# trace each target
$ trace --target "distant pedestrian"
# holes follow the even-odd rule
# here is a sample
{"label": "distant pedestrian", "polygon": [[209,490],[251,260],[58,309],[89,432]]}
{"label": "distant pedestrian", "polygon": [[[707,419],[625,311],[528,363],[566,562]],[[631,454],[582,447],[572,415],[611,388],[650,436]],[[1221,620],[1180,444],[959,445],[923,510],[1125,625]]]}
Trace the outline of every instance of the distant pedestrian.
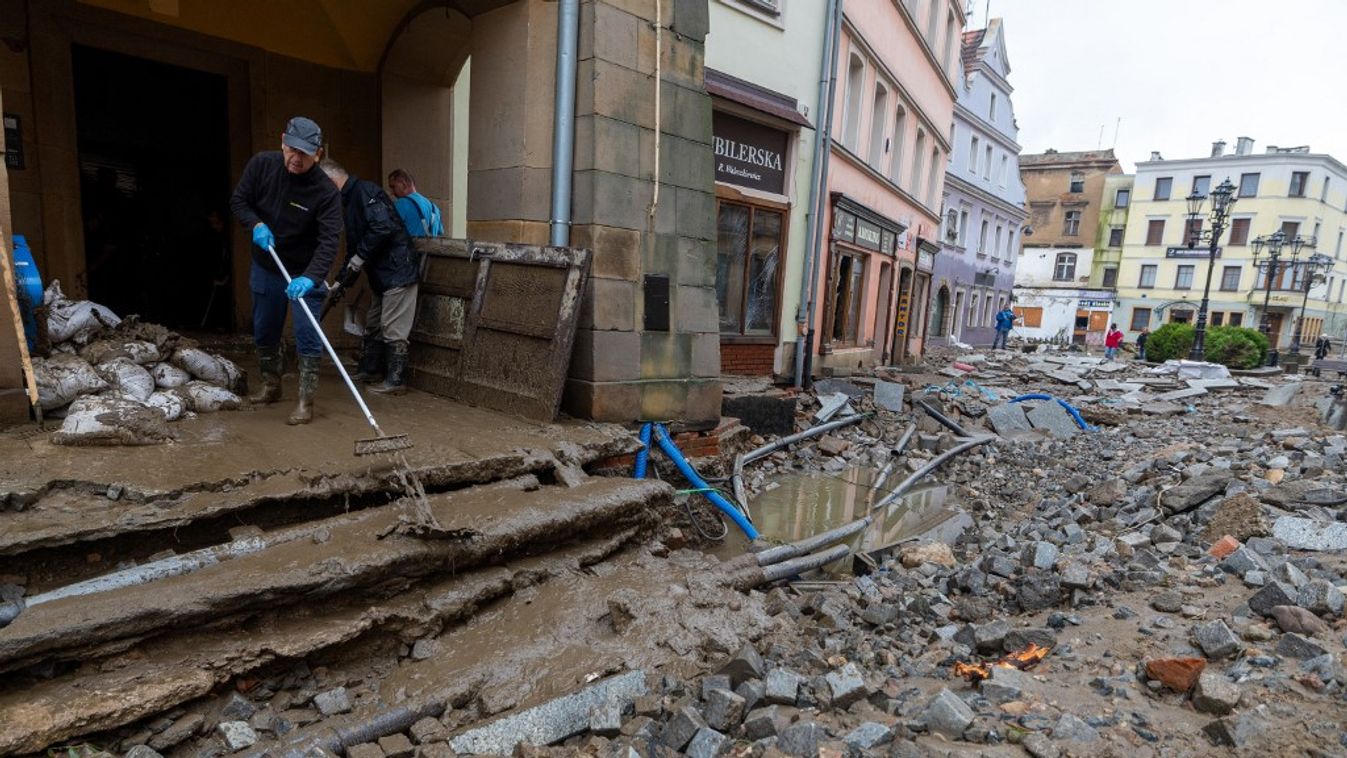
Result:
{"label": "distant pedestrian", "polygon": [[1104,359],[1110,361],[1114,359],[1123,342],[1124,334],[1118,328],[1116,323],[1111,324],[1105,338],[1105,352]]}
{"label": "distant pedestrian", "polygon": [[1331,340],[1325,335],[1320,335],[1316,340],[1314,354],[1316,360],[1324,360],[1328,355],[1331,348]]}
{"label": "distant pedestrian", "polygon": [[388,178],[391,193],[396,200],[394,205],[410,237],[430,237],[443,236],[444,232],[440,210],[427,198],[417,191],[415,182],[410,173],[401,168],[391,171]]}
{"label": "distant pedestrian", "polygon": [[1138,361],[1146,361],[1146,344],[1149,337],[1150,333],[1148,328],[1143,328],[1138,336],[1136,341],[1138,352]]}
{"label": "distant pedestrian", "polygon": [[1016,317],[1013,311],[1008,305],[996,314],[995,319],[995,337],[992,345],[992,349],[1007,349],[1008,336],[1014,324]]}

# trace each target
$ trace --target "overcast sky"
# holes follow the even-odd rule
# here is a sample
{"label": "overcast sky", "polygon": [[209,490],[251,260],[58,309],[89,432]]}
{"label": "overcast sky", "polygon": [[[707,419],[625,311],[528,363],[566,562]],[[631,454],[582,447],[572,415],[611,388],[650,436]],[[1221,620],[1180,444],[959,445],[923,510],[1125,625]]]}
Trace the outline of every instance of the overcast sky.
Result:
{"label": "overcast sky", "polygon": [[[1068,151],[1113,147],[1127,172],[1157,149],[1167,159],[1205,157],[1216,139],[1225,139],[1231,151],[1238,136],[1252,136],[1259,154],[1270,144],[1285,146],[1310,145],[1315,153],[1329,153],[1347,163],[1347,94],[1342,85],[1347,63],[1347,0],[1071,0],[990,0],[990,16],[1003,18],[1021,146],[1027,154],[1051,148]],[[968,29],[985,26],[988,0],[972,0]]]}

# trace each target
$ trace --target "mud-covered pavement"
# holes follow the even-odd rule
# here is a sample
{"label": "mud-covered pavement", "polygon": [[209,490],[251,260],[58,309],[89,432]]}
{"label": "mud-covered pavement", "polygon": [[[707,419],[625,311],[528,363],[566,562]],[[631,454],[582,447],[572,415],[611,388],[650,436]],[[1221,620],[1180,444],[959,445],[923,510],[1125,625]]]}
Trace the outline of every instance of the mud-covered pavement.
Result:
{"label": "mud-covered pavement", "polygon": [[[765,584],[737,534],[717,544],[688,539],[715,528],[713,511],[673,483],[587,475],[597,461],[635,449],[631,431],[572,422],[535,425],[417,394],[374,407],[386,429],[412,434],[409,462],[425,482],[439,532],[425,533],[390,462],[350,457],[350,438],[365,436],[362,418],[325,392],[313,445],[297,445],[278,408],[184,421],[174,445],[113,451],[53,448],[32,432],[0,437],[6,456],[0,582],[33,598],[78,581],[231,545],[262,545],[183,574],[31,606],[0,633],[0,753],[28,753],[61,744],[116,755],[294,755],[330,751],[363,758],[452,755],[489,744],[530,755],[1200,755],[1226,752],[1337,755],[1347,751],[1343,607],[1347,438],[1318,422],[1330,382],[1261,376],[1193,394],[1182,380],[1124,367],[998,354],[972,359],[977,373],[956,377],[936,373],[962,354],[934,358],[923,371],[854,378],[801,399],[800,429],[840,390],[869,418],[756,461],[744,472],[750,510],[764,532],[789,541],[865,516],[883,493],[960,440],[910,401],[917,395],[970,435],[1002,434],[954,458],[850,540],[854,555],[818,573]],[[1031,390],[1069,399],[1095,431],[1070,430],[1035,401],[1012,414],[1005,401]],[[618,680],[641,686],[597,705],[565,699]],[[902,385],[908,397],[893,411],[875,403],[876,379]],[[1023,670],[990,665],[1034,645],[1047,653]],[[698,462],[711,479],[730,471],[728,459]],[[547,734],[551,747],[515,745],[522,734]],[[957,673],[956,664],[987,667],[988,680]]]}

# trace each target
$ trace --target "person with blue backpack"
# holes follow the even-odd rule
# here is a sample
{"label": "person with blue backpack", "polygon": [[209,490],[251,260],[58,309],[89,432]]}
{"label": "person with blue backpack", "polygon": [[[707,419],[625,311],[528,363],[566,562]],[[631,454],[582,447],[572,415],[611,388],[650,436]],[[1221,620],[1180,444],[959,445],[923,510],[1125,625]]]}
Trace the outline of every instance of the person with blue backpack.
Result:
{"label": "person with blue backpack", "polygon": [[400,168],[390,172],[388,177],[389,187],[395,200],[394,205],[410,237],[435,237],[444,235],[441,213],[437,206],[417,191],[414,179],[406,170]]}
{"label": "person with blue backpack", "polygon": [[992,345],[992,349],[1006,349],[1009,333],[1013,327],[1016,318],[1013,310],[1008,305],[995,315],[995,336]]}

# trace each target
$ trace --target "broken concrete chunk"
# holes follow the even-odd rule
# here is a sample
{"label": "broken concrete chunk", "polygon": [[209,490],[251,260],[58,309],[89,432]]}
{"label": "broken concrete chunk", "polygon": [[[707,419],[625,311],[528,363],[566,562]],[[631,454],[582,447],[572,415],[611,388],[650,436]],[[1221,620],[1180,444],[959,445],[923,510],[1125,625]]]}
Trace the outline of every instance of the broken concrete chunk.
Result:
{"label": "broken concrete chunk", "polygon": [[1301,659],[1309,659],[1324,655],[1327,651],[1318,644],[1295,633],[1285,633],[1279,642],[1276,651],[1279,656]]}
{"label": "broken concrete chunk", "polygon": [[779,668],[769,671],[765,679],[765,699],[767,703],[794,706],[797,700],[799,687],[804,680],[802,676],[786,669]]}
{"label": "broken concrete chunk", "polygon": [[970,707],[954,693],[947,688],[943,688],[928,704],[923,717],[929,732],[942,735],[951,740],[959,740],[974,718],[974,714]]}
{"label": "broken concrete chunk", "polygon": [[1231,656],[1238,652],[1241,646],[1239,640],[1223,620],[1214,620],[1194,628],[1193,633],[1194,639],[1207,657],[1217,659]]}
{"label": "broken concrete chunk", "polygon": [[1232,682],[1222,673],[1209,669],[1200,675],[1193,693],[1192,703],[1198,711],[1220,716],[1231,713],[1239,703],[1242,693],[1238,686]]}
{"label": "broken concrete chunk", "polygon": [[331,716],[349,712],[352,708],[348,693],[345,687],[339,687],[319,694],[314,697],[314,706],[325,716]]}
{"label": "broken concrete chunk", "polygon": [[880,380],[876,382],[874,393],[875,404],[883,409],[901,413],[904,409],[904,399],[906,387],[904,385]]}
{"label": "broken concrete chunk", "polygon": [[829,672],[825,677],[829,689],[832,705],[837,708],[845,709],[853,703],[866,697],[869,693],[864,679],[856,665],[852,663],[848,663],[839,670]]}
{"label": "broken concrete chunk", "polygon": [[233,753],[250,747],[257,742],[258,737],[256,733],[245,721],[227,721],[219,724],[217,728],[217,732],[224,744],[227,751]]}
{"label": "broken concrete chunk", "polygon": [[1021,404],[1007,403],[989,408],[987,418],[995,432],[1003,437],[1019,433],[1030,432],[1032,428]]}
{"label": "broken concrete chunk", "polygon": [[1300,388],[1300,383],[1288,383],[1282,385],[1273,387],[1267,390],[1264,395],[1258,402],[1262,405],[1274,407],[1284,407],[1290,405]]}
{"label": "broken concrete chunk", "polygon": [[1319,615],[1336,617],[1343,615],[1344,605],[1344,595],[1333,583],[1325,579],[1313,579],[1300,588],[1297,601],[1297,605]]}
{"label": "broken concrete chunk", "polygon": [[1272,532],[1273,536],[1285,544],[1288,548],[1304,550],[1327,551],[1347,550],[1347,524],[1339,522],[1322,522],[1304,518],[1289,516],[1283,516],[1274,522]]}
{"label": "broken concrete chunk", "polygon": [[1248,600],[1249,607],[1255,612],[1263,616],[1271,616],[1273,607],[1284,605],[1291,606],[1297,605],[1298,592],[1293,586],[1274,580],[1268,582]]}
{"label": "broken concrete chunk", "polygon": [[1072,416],[1059,404],[1054,401],[1041,401],[1026,413],[1027,418],[1032,427],[1058,438],[1070,438],[1075,436],[1080,430]]}

